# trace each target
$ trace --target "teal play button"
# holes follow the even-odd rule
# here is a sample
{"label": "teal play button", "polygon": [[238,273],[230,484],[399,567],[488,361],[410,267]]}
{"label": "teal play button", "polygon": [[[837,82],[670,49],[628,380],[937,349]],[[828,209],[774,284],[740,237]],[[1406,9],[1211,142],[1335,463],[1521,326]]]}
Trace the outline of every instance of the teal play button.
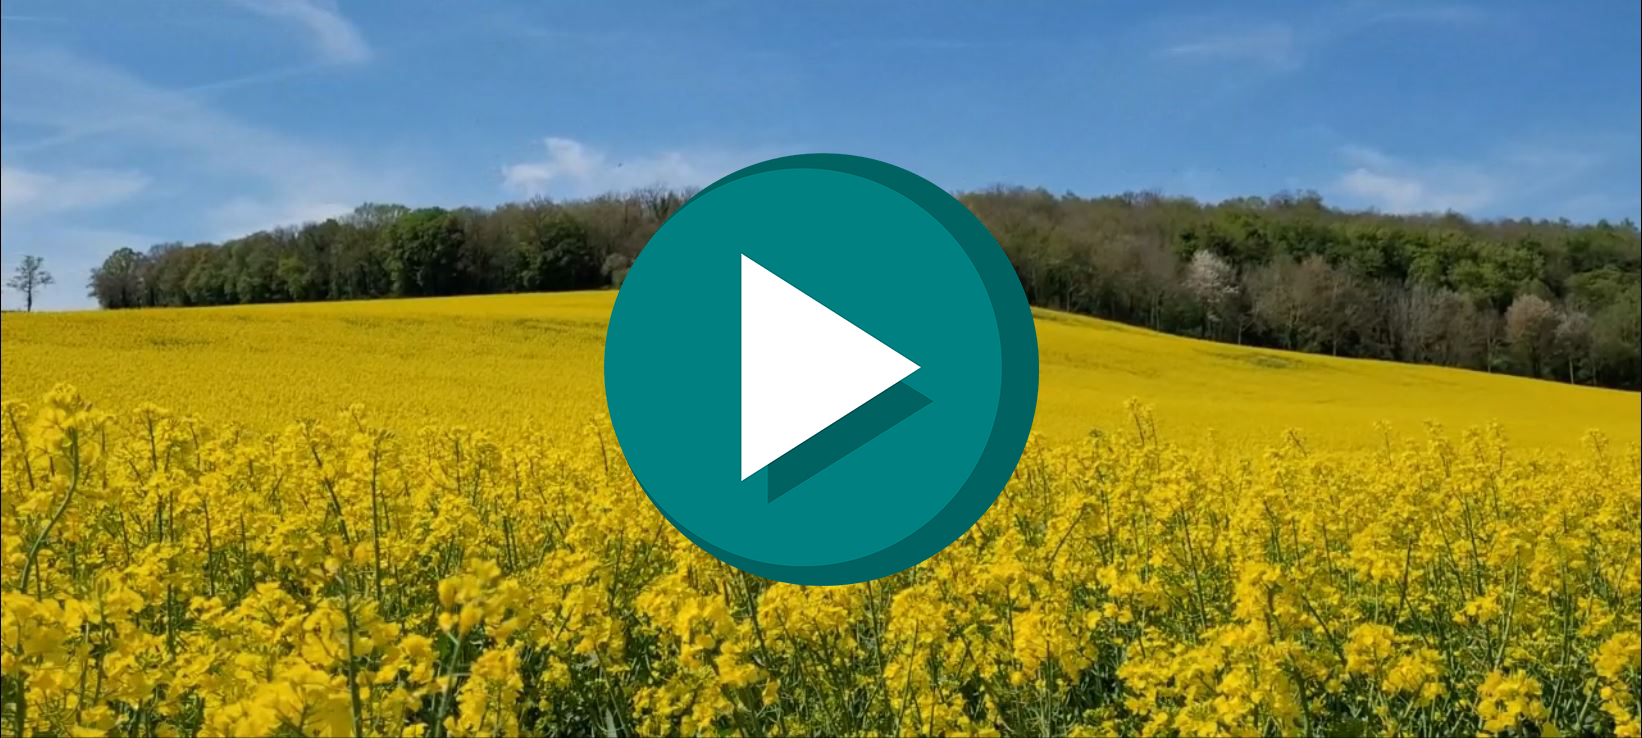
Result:
{"label": "teal play button", "polygon": [[995,240],[964,206],[933,184],[897,167],[860,157],[819,154],[773,159],[727,176],[696,195],[653,236],[625,279],[610,320],[605,357],[606,392],[614,430],[635,476],[658,509],[689,539],[726,563],[767,578],[802,584],[853,584],[893,574],[927,559],[966,532],[994,501],[1017,464],[1030,428],[1037,395],[1037,351],[1031,316],[1017,278]]}

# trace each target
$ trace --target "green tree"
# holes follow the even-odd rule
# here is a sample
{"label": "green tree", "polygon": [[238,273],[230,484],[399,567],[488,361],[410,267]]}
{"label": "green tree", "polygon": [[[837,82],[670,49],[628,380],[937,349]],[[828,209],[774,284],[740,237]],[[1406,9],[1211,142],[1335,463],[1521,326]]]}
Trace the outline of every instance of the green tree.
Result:
{"label": "green tree", "polygon": [[589,242],[587,227],[566,210],[555,208],[544,215],[522,236],[519,245],[519,288],[528,291],[581,289],[597,286],[600,278],[600,265]]}
{"label": "green tree", "polygon": [[139,307],[142,296],[141,274],[145,256],[131,248],[121,248],[109,255],[101,265],[92,270],[88,286],[90,295],[96,299],[101,307],[112,309]]}
{"label": "green tree", "polygon": [[[1145,191],[1093,198],[1018,187],[1000,186],[957,196],[997,238],[1031,303],[1180,333],[1250,344],[1514,372],[1566,378],[1567,348],[1584,348],[1587,330],[1577,317],[1563,327],[1561,343],[1531,356],[1522,335],[1511,341],[1505,313],[1519,296],[1533,295],[1560,317],[1577,311],[1589,316],[1589,350],[1573,366],[1576,379],[1631,389],[1642,384],[1637,346],[1636,287],[1642,276],[1642,241],[1633,222],[1585,224],[1528,219],[1476,221],[1457,214],[1403,216],[1332,209],[1313,193],[1284,193],[1207,203]],[[221,244],[165,245],[137,257],[134,275],[109,266],[103,280],[108,306],[187,305],[585,288],[618,283],[651,237],[692,194],[648,188],[576,201],[532,200],[489,208],[411,210],[399,204],[366,204],[335,220],[253,234]],[[1223,270],[1212,267],[1205,252],[1221,259],[1237,279],[1227,300]]]}
{"label": "green tree", "polygon": [[385,245],[387,268],[394,295],[413,296],[453,294],[459,281],[457,267],[465,236],[461,223],[455,215],[442,208],[423,208],[402,215],[386,228]]}
{"label": "green tree", "polygon": [[1633,281],[1613,302],[1602,309],[1593,319],[1591,329],[1592,357],[1598,381],[1609,386],[1636,387],[1642,384],[1642,286]]}

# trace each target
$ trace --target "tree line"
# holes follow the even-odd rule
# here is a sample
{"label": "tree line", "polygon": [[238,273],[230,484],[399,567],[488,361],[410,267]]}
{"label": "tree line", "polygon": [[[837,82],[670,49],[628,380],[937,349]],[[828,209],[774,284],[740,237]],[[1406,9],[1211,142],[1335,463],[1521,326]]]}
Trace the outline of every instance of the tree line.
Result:
{"label": "tree line", "polygon": [[1452,366],[1635,389],[1642,377],[1642,300],[1638,300],[1642,250],[1636,225],[1516,219],[1477,221],[1454,213],[1399,216],[1331,209],[1314,193],[1284,193],[1268,198],[1240,198],[1211,205],[1148,193],[1088,198],[1015,188],[999,188],[960,196],[1001,242],[1033,304],[1095,315],[1175,333],[1224,341],[1320,353]]}
{"label": "tree line", "polygon": [[[1003,245],[1031,304],[1098,316],[1172,333],[1241,344],[1449,366],[1624,388],[1642,387],[1642,246],[1636,225],[1516,219],[1478,221],[1456,214],[1398,216],[1330,208],[1313,192],[1205,203],[1147,192],[1089,198],[1034,189],[1000,187],[957,195]],[[91,274],[90,293],[104,309],[582,289],[617,285],[650,237],[694,192],[648,188],[576,201],[533,200],[490,208],[414,208],[367,203],[344,217],[257,233],[218,244],[159,244],[145,253],[127,248],[114,252]]]}
{"label": "tree line", "polygon": [[115,251],[90,275],[89,292],[103,308],[209,305],[586,289],[619,282],[633,258],[652,234],[693,193],[654,188],[560,204],[540,199],[488,208],[411,208],[401,205],[368,203],[341,217],[254,233],[222,243],[162,243],[142,252],[128,248]]}

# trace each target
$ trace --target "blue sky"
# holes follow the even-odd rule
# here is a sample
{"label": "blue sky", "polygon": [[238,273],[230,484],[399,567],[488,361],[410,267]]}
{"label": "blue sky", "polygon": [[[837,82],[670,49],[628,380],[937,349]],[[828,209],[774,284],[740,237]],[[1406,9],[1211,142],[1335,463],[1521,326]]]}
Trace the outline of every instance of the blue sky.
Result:
{"label": "blue sky", "polygon": [[950,190],[1008,183],[1093,194],[1152,189],[1206,199],[1312,188],[1337,205],[1402,212],[1452,209],[1472,215],[1636,219],[1639,211],[1639,12],[1637,3],[1309,3],[1273,4],[849,2],[785,3],[330,2],[326,0],[6,1],[0,21],[0,235],[6,273],[23,254],[40,254],[58,279],[37,304],[45,308],[89,307],[83,286],[89,269],[116,247],[221,239],[276,225],[328,217],[366,201],[482,206],[533,195],[571,197],[650,184],[703,184],[744,165],[789,152],[832,151],[875,157],[907,168]]}

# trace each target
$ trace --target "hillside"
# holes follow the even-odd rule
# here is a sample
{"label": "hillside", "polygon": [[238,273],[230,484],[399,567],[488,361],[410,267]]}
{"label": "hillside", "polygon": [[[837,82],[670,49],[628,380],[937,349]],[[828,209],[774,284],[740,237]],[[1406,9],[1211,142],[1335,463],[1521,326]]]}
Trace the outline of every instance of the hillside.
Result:
{"label": "hillside", "polygon": [[[172,409],[269,431],[293,419],[363,404],[404,430],[432,422],[498,430],[530,424],[568,428],[565,417],[596,421],[603,411],[601,366],[603,330],[615,293],[585,292],[205,308],[4,315],[3,320],[4,397],[31,402],[58,380],[72,383],[107,410],[124,410],[124,398],[148,400]],[[1319,356],[1187,339],[1042,309],[1036,313],[1043,369],[1036,430],[1052,438],[1073,439],[1095,428],[1122,428],[1127,422],[1122,401],[1133,397],[1154,405],[1162,433],[1185,444],[1215,438],[1238,445],[1272,442],[1285,428],[1303,428],[1309,443],[1318,448],[1363,447],[1383,442],[1374,425],[1382,420],[1400,435],[1416,435],[1428,419],[1454,430],[1497,420],[1514,442],[1527,446],[1573,446],[1587,429],[1600,429],[1618,443],[1638,440],[1638,394],[1442,368]]]}
{"label": "hillside", "polygon": [[[1642,249],[1635,224],[1470,219],[1463,216],[1386,215],[1327,206],[1315,192],[1209,202],[1150,194],[1087,198],[1002,186],[956,196],[988,228],[1009,259],[1030,304],[1190,337],[1318,354],[1440,365],[1632,390],[1642,387],[1639,273]],[[119,248],[92,272],[91,293],[102,308],[185,307],[578,290],[620,285],[634,258],[692,193],[653,188],[582,200],[509,203],[493,208],[419,208],[369,203],[342,217],[263,231],[217,244],[160,243],[144,252]]]}

